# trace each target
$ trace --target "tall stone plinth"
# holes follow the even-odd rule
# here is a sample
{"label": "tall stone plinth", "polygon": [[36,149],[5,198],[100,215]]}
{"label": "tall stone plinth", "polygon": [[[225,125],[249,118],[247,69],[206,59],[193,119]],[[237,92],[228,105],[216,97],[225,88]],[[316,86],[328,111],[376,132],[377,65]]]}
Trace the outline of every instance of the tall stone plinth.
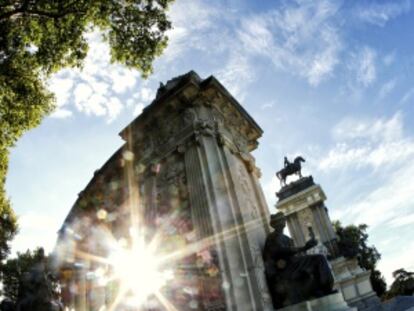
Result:
{"label": "tall stone plinth", "polygon": [[268,211],[259,181],[260,173],[251,154],[258,144],[257,139],[262,135],[262,130],[239,104],[213,76],[203,81],[194,72],[190,73],[172,80],[160,88],[154,101],[144,112],[121,133],[137,160],[134,164],[143,204],[146,225],[155,232],[160,229],[156,225],[158,219],[175,213],[186,226],[179,234],[183,240],[192,235],[192,243],[199,242],[206,247],[194,253],[208,251],[218,269],[218,275],[210,275],[211,266],[204,271],[200,267],[192,271],[199,288],[198,310],[230,310],[235,311],[250,310],[273,310],[264,275],[264,267],[262,259],[262,248],[268,231]]}
{"label": "tall stone plinth", "polygon": [[344,298],[349,306],[357,307],[359,311],[374,305],[379,305],[380,301],[373,290],[370,281],[370,271],[363,270],[358,264],[356,259],[347,259],[342,256],[337,245],[337,238],[325,205],[326,195],[320,186],[314,183],[312,176],[308,176],[300,179],[284,187],[276,194],[279,199],[276,205],[277,209],[286,215],[288,228],[294,242],[298,247],[303,246],[313,233],[316,239],[322,243],[313,250],[316,252],[325,250],[331,265],[335,279],[335,288],[341,291]]}

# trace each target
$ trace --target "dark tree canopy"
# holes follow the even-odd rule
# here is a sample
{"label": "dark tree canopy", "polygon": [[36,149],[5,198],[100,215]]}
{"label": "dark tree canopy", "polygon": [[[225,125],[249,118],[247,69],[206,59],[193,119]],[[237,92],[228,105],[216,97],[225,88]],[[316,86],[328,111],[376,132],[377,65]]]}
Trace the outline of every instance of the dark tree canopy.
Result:
{"label": "dark tree canopy", "polygon": [[6,261],[1,272],[2,276],[3,289],[1,294],[15,303],[18,297],[19,284],[24,273],[28,272],[36,265],[46,261],[43,248],[38,248],[33,251],[28,250],[23,253],[17,253],[17,257]]}
{"label": "dark tree canopy", "polygon": [[381,257],[381,256],[377,249],[373,246],[368,246],[368,237],[367,230],[368,226],[365,224],[361,224],[357,226],[351,225],[344,227],[342,225],[339,221],[335,221],[333,224],[339,239],[338,246],[343,256],[347,258],[357,258],[361,267],[367,270],[371,270],[371,274],[370,278],[373,289],[377,294],[378,296],[382,296],[386,290],[386,282],[380,271],[376,269],[377,263]]}
{"label": "dark tree canopy", "polygon": [[[13,218],[4,188],[8,162],[8,151],[24,132],[38,125],[44,116],[50,113],[54,108],[54,96],[47,88],[45,82],[50,75],[64,67],[80,67],[89,49],[84,33],[96,28],[102,31],[104,38],[110,45],[111,60],[139,70],[144,77],[151,73],[153,60],[161,54],[167,43],[166,31],[172,27],[165,13],[171,0],[101,0],[97,1],[81,0],[0,0],[0,216],[9,215]],[[0,240],[1,256],[8,251],[3,247],[16,230],[5,231],[13,226],[2,226]]]}
{"label": "dark tree canopy", "polygon": [[1,272],[2,264],[10,252],[10,247],[9,243],[14,237],[17,232],[17,224],[16,217],[10,205],[9,201],[5,198],[4,193],[0,193],[0,274]]}
{"label": "dark tree canopy", "polygon": [[401,268],[393,272],[394,281],[386,295],[387,300],[388,299],[393,298],[393,297],[402,295],[403,296],[410,296],[414,294],[414,272],[409,272],[404,269]]}

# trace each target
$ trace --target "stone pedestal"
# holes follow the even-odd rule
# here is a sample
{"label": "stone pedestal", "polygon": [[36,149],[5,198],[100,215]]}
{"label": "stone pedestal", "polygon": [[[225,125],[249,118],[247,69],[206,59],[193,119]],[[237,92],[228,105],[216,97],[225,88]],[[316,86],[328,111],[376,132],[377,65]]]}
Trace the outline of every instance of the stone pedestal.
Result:
{"label": "stone pedestal", "polygon": [[363,270],[358,264],[357,259],[347,259],[342,256],[331,261],[332,268],[335,276],[335,287],[342,292],[345,299],[350,306],[358,307],[358,310],[362,310],[376,306],[380,306],[381,303],[379,298],[373,290],[370,281],[370,271]]}
{"label": "stone pedestal", "polygon": [[326,247],[328,258],[334,259],[330,261],[335,279],[335,288],[341,291],[345,300],[350,306],[354,306],[361,310],[370,306],[379,305],[380,301],[373,290],[370,281],[370,271],[366,271],[360,268],[356,259],[346,259],[340,255],[337,245],[337,238],[325,205],[326,195],[320,186],[314,183],[312,176],[302,178],[284,187],[276,194],[279,199],[275,207],[286,215],[288,228],[293,240],[298,247],[303,246],[312,234],[323,244],[316,248],[313,252],[320,252],[321,247]]}
{"label": "stone pedestal", "polygon": [[303,302],[298,304],[293,305],[277,310],[280,311],[355,311],[358,309],[349,307],[346,302],[345,302],[341,293],[338,293],[330,295],[321,298]]}
{"label": "stone pedestal", "polygon": [[289,231],[297,247],[304,246],[306,242],[310,237],[310,230],[312,230],[317,240],[324,244],[331,256],[336,257],[338,253],[336,242],[337,238],[329,217],[324,203],[326,196],[321,187],[314,183],[312,176],[305,177],[282,188],[277,194],[279,200],[276,205],[277,209],[285,214]]}

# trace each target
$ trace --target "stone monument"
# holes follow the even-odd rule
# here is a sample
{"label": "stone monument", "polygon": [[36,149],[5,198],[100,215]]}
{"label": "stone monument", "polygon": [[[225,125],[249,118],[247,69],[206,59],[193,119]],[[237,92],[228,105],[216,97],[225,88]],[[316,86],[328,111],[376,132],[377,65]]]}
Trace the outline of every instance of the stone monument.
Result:
{"label": "stone monument", "polygon": [[[97,247],[91,241],[93,227],[104,226],[117,238],[126,235],[125,228],[129,228],[126,207],[138,206],[149,237],[164,230],[166,250],[198,241],[214,241],[205,249],[189,255],[180,265],[185,271],[180,272],[188,285],[181,287],[173,282],[165,287],[165,295],[178,310],[188,310],[189,305],[198,310],[223,311],[269,311],[273,309],[265,278],[262,254],[265,238],[270,231],[268,223],[269,213],[259,181],[260,172],[251,153],[258,145],[258,139],[262,134],[262,130],[230,93],[212,76],[204,80],[192,71],[161,85],[153,102],[130,124],[120,134],[126,143],[95,174],[72,208],[61,229],[59,239],[62,243],[72,236],[71,242],[80,254]],[[91,310],[93,303],[89,300],[110,301],[111,289],[104,288],[97,294],[97,285],[87,278],[89,271],[96,270],[93,263],[76,255],[65,266],[64,288],[69,304],[80,310]],[[204,264],[202,258],[208,258],[208,263]]]}
{"label": "stone monument", "polygon": [[[347,259],[342,256],[337,246],[337,237],[328,214],[328,210],[325,205],[326,196],[320,185],[314,183],[312,176],[307,177],[302,177],[295,181],[283,186],[276,194],[278,198],[276,206],[277,210],[283,212],[287,220],[287,226],[296,247],[303,247],[308,239],[313,236],[321,243],[312,251],[326,254],[331,264],[335,279],[335,286],[342,294],[348,305],[356,307],[360,310],[380,304],[379,300],[372,288],[370,281],[370,271],[363,270],[358,264],[356,259]],[[285,167],[281,172],[287,168]]]}

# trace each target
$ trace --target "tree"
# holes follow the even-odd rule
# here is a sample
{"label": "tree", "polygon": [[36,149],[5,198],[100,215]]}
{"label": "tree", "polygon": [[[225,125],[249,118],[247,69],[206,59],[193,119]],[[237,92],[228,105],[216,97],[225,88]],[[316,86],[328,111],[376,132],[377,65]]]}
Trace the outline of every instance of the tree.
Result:
{"label": "tree", "polygon": [[[87,54],[88,46],[84,34],[94,28],[100,29],[104,35],[104,39],[110,44],[111,60],[139,70],[145,78],[152,72],[152,64],[155,58],[161,54],[167,43],[166,31],[172,27],[165,13],[171,0],[101,0],[97,1],[81,0],[1,0],[0,5],[0,207],[0,217],[7,214],[10,219],[14,219],[4,189],[5,179],[8,163],[8,151],[24,132],[38,125],[44,116],[54,110],[54,95],[47,90],[46,83],[48,76],[64,67],[80,67]],[[14,229],[10,226],[2,229],[1,240],[5,235],[6,239],[0,241],[1,248],[16,231],[5,232],[7,228]]]}
{"label": "tree", "polygon": [[32,252],[29,250],[23,253],[17,253],[17,257],[9,260],[3,265],[2,274],[3,289],[1,294],[12,301],[14,303],[16,303],[18,297],[19,291],[19,285],[22,278],[25,273],[29,272],[37,265],[43,262],[46,262],[47,258],[45,257],[43,248],[37,248]]}
{"label": "tree", "polygon": [[8,200],[4,196],[0,191],[0,271],[1,273],[2,264],[10,252],[10,247],[9,243],[13,238],[17,232],[17,223],[15,215],[12,209]]}
{"label": "tree", "polygon": [[49,75],[66,66],[80,66],[87,54],[88,46],[84,34],[95,27],[101,30],[111,49],[111,60],[139,70],[144,77],[151,73],[153,60],[165,49],[167,41],[165,33],[171,26],[166,15],[167,6],[173,0],[102,0],[98,1],[80,0],[4,0],[0,6],[0,137],[3,147],[10,147],[27,130],[39,124],[43,116],[54,109],[54,97],[46,88],[45,81]]}
{"label": "tree", "polygon": [[361,224],[357,226],[351,225],[344,227],[342,225],[339,221],[334,221],[333,225],[339,239],[338,246],[343,256],[347,258],[357,258],[360,265],[363,268],[372,272],[370,278],[373,289],[377,294],[378,296],[382,296],[386,290],[386,282],[380,271],[376,269],[376,263],[380,260],[381,256],[375,246],[368,246],[368,237],[367,230],[368,226],[365,224]]}
{"label": "tree", "polygon": [[391,286],[389,291],[386,294],[386,298],[389,299],[393,297],[401,295],[406,296],[410,296],[414,294],[414,272],[409,272],[404,269],[401,268],[393,272],[394,281]]}

